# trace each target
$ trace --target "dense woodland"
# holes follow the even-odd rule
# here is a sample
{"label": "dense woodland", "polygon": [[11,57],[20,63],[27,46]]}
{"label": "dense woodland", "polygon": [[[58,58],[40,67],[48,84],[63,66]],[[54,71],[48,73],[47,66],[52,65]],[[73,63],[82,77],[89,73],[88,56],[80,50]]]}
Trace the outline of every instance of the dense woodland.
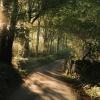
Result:
{"label": "dense woodland", "polygon": [[[6,93],[7,92],[3,91],[8,89],[8,91],[13,88],[22,83],[22,78],[29,73],[26,69],[28,69],[28,66],[34,59],[40,63],[45,64],[50,63],[54,61],[59,59],[63,59],[64,61],[63,67],[61,70],[66,78],[70,78],[82,82],[82,84],[88,84],[93,86],[95,85],[99,87],[100,87],[100,0],[0,0],[0,96],[0,100],[3,100],[3,95],[4,97]],[[26,66],[27,64],[27,68],[26,68],[22,66]],[[1,86],[2,84],[4,87]],[[100,92],[99,95],[100,97]]]}

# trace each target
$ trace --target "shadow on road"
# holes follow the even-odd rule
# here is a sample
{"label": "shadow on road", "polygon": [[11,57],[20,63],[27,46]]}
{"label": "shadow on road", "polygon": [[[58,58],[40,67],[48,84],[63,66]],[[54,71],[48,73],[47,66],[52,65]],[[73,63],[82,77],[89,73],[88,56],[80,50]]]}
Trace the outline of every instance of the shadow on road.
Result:
{"label": "shadow on road", "polygon": [[[57,79],[54,74],[58,75],[57,74],[59,73],[56,73],[56,69],[59,67],[61,67],[61,63],[63,62],[54,62],[56,63],[49,64],[42,67],[38,69],[34,72],[28,75],[28,77],[24,80],[25,82],[22,86],[13,93],[8,100],[78,100],[79,96],[73,89],[63,82]],[[51,71],[52,75],[50,74],[46,74]]]}

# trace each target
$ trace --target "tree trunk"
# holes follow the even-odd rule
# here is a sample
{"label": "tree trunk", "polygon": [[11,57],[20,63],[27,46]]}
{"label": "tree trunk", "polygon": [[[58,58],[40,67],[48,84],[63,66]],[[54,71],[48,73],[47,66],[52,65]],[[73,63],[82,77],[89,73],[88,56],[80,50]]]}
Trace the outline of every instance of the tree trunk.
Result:
{"label": "tree trunk", "polygon": [[[4,29],[0,32],[0,62],[8,62],[8,61],[7,54],[8,56],[7,51],[7,34],[6,36],[7,31],[8,30]],[[3,36],[3,34],[4,34],[4,35]]]}
{"label": "tree trunk", "polygon": [[28,57],[30,52],[29,45],[29,33],[28,35],[27,42],[25,39],[24,44],[24,56],[23,54],[24,57]]}
{"label": "tree trunk", "polygon": [[58,33],[57,42],[57,54],[59,52],[60,40],[60,35]]}
{"label": "tree trunk", "polygon": [[28,15],[29,23],[31,21],[32,15],[32,1],[30,0],[28,0]]}
{"label": "tree trunk", "polygon": [[13,11],[12,12],[10,26],[9,30],[8,31],[7,26],[8,22],[6,21],[5,23],[5,19],[7,19],[7,17],[4,11],[3,11],[4,9],[6,12],[7,14],[8,12],[7,12],[8,11],[5,6],[4,4],[3,7],[5,8],[2,8],[3,10],[1,12],[0,10],[1,17],[0,21],[1,23],[0,24],[4,24],[3,23],[5,24],[0,27],[1,28],[0,35],[0,62],[8,63],[11,64],[12,58],[12,47],[14,39],[15,29],[16,24],[17,20],[16,21],[17,17],[17,14],[18,10],[17,12],[18,5],[18,1],[16,0],[14,0],[12,4],[14,5],[12,5]]}
{"label": "tree trunk", "polygon": [[47,21],[45,17],[44,20],[44,33],[43,37],[44,41],[44,51],[43,51],[45,55],[47,54],[48,44],[48,35],[47,34],[48,30],[47,25]]}
{"label": "tree trunk", "polygon": [[38,19],[38,27],[37,34],[36,47],[36,56],[38,56],[39,43],[40,30],[40,19]]}

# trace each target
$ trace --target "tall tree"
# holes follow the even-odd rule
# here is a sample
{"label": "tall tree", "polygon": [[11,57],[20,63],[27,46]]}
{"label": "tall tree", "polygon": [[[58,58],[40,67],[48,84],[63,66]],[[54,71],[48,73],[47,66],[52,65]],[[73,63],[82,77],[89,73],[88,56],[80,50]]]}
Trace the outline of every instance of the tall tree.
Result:
{"label": "tall tree", "polygon": [[[5,0],[1,0],[1,5],[0,14],[1,14],[0,18],[1,16],[0,21],[1,26],[0,35],[0,62],[11,63],[12,57],[12,48],[14,37],[15,32],[15,28],[17,20],[18,5],[18,0],[14,0],[10,3],[12,4],[9,4],[9,1]],[[12,6],[11,16],[10,14],[9,17],[10,15],[9,20],[7,15],[9,14],[8,9],[9,6]],[[9,30],[8,28],[9,25]]]}
{"label": "tall tree", "polygon": [[40,17],[38,20],[37,32],[37,36],[36,45],[36,56],[38,56],[39,46],[39,42],[40,30]]}

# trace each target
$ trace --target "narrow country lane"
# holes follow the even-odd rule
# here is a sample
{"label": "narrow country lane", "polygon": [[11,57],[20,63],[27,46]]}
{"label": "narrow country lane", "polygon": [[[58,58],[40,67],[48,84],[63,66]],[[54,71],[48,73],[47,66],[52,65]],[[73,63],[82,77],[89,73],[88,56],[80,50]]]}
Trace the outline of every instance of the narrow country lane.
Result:
{"label": "narrow country lane", "polygon": [[25,80],[25,83],[18,89],[12,94],[8,100],[80,100],[82,99],[79,99],[79,95],[75,92],[75,90],[70,87],[70,86],[63,82],[57,79],[56,76],[60,77],[59,76],[57,70],[58,69],[62,66],[63,61],[57,61],[51,64],[49,64],[37,69],[36,72],[31,73]]}

